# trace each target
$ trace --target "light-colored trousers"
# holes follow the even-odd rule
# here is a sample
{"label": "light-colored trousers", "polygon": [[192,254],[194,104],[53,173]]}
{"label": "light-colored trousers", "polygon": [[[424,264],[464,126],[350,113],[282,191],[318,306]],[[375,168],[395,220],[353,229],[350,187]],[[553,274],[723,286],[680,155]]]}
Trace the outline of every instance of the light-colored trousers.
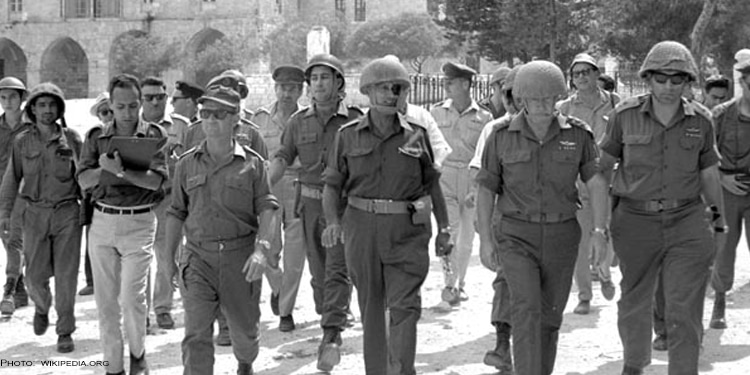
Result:
{"label": "light-colored trousers", "polygon": [[465,202],[466,197],[473,182],[468,167],[458,168],[444,165],[440,181],[441,186],[447,207],[451,236],[455,243],[454,249],[450,256],[453,268],[453,275],[444,272],[445,286],[463,288],[467,270],[472,251],[475,234],[474,222],[476,213],[474,206],[468,207]]}

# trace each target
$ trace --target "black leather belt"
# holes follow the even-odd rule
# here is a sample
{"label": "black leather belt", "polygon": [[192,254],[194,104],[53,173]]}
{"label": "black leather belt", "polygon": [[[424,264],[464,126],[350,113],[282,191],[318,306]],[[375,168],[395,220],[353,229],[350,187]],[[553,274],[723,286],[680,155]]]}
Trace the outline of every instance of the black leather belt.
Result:
{"label": "black leather belt", "polygon": [[131,209],[125,208],[116,208],[104,207],[95,203],[94,207],[101,212],[108,214],[121,215],[133,215],[145,213],[149,212],[153,210],[154,206],[150,206],[148,207]]}
{"label": "black leather belt", "polygon": [[360,210],[377,214],[407,214],[412,212],[408,209],[411,202],[407,201],[398,201],[382,199],[367,199],[351,196],[347,198],[348,204],[349,205]]}
{"label": "black leather belt", "polygon": [[570,220],[576,217],[574,215],[559,213],[538,213],[536,214],[503,214],[503,217],[507,217],[522,221],[545,224],[546,223],[558,223]]}
{"label": "black leather belt", "polygon": [[684,207],[700,201],[698,197],[687,199],[672,199],[650,200],[638,200],[622,197],[620,197],[620,202],[632,209],[650,212],[659,212]]}
{"label": "black leather belt", "polygon": [[313,199],[320,200],[322,199],[322,190],[320,189],[311,187],[303,184],[300,191],[301,196]]}

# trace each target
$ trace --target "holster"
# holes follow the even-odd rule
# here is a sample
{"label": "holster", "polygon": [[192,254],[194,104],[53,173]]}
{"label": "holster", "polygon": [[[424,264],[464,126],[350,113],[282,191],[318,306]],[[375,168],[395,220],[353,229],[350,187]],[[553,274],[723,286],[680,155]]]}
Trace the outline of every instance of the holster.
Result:
{"label": "holster", "polygon": [[90,225],[92,221],[94,209],[94,205],[92,201],[92,196],[91,192],[85,192],[81,201],[79,208],[79,222],[81,226]]}
{"label": "holster", "polygon": [[430,195],[425,195],[410,203],[408,207],[411,212],[412,223],[416,225],[431,224],[430,216],[432,212],[432,204]]}

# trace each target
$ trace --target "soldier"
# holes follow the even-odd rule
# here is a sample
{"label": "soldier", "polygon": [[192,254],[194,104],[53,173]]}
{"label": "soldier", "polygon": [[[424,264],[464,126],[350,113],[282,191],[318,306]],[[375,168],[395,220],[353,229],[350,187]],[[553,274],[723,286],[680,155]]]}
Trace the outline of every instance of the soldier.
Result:
{"label": "soldier", "polygon": [[712,109],[716,106],[729,100],[732,98],[729,90],[730,88],[730,80],[722,75],[712,75],[706,79],[704,86],[704,94],[703,103],[707,108]]}
{"label": "soldier", "polygon": [[[496,277],[493,283],[494,294],[492,303],[491,322],[496,332],[496,348],[486,352],[483,361],[487,365],[497,368],[501,375],[511,375],[513,370],[512,357],[510,352],[511,320],[511,306],[510,293],[504,272],[497,256],[497,244],[494,240],[490,246],[480,246],[480,250],[486,251],[480,253],[480,260],[485,267],[496,273]],[[509,72],[504,80],[501,88],[503,105],[507,113],[501,117],[490,122],[484,127],[478,141],[474,156],[468,165],[478,172],[481,168],[481,161],[487,138],[496,130],[497,126],[507,121],[520,111],[513,97],[512,89],[516,74],[522,65],[518,65]],[[495,200],[492,216],[492,225],[495,232],[500,223],[500,210]]]}
{"label": "soldier", "polygon": [[612,94],[617,95],[615,92],[616,90],[616,82],[614,78],[606,74],[602,73],[597,78],[597,83],[598,87]]}
{"label": "soldier", "polygon": [[172,116],[177,115],[181,116],[188,125],[198,121],[197,112],[198,114],[198,99],[204,94],[204,90],[202,88],[191,82],[179,80],[175,82],[175,88],[172,97],[172,105],[174,109]]}
{"label": "soldier", "polygon": [[[495,132],[488,138],[482,158],[482,167],[476,178],[479,185],[477,200],[479,233],[484,254],[498,253],[511,292],[512,316],[513,360],[516,374],[551,374],[554,367],[559,330],[570,290],[581,230],[576,218],[577,200],[576,181],[579,176],[587,183],[594,207],[605,204],[606,182],[599,172],[597,149],[590,129],[580,120],[558,114],[555,110],[556,101],[568,93],[562,71],[552,63],[538,59],[522,66],[514,79],[512,94],[524,104],[521,112],[497,125]],[[604,254],[604,215],[594,215],[595,228],[592,242],[597,254]],[[495,227],[496,250],[492,248],[493,235],[491,218],[496,194],[502,216],[501,224]]]}
{"label": "soldier", "polygon": [[25,115],[34,124],[14,138],[9,163],[0,187],[0,229],[4,232],[9,229],[12,209],[19,194],[25,204],[23,216],[23,245],[29,294],[35,305],[33,326],[35,335],[44,335],[49,325],[48,313],[53,299],[49,286],[49,277],[55,277],[54,303],[58,318],[56,329],[58,336],[57,351],[61,353],[73,352],[74,345],[71,335],[76,329],[74,310],[81,243],[81,227],[78,223],[80,190],[75,178],[77,160],[81,152],[81,139],[77,132],[66,127],[64,118],[65,104],[62,89],[48,82],[35,86],[31,91],[24,109]]}
{"label": "soldier", "polygon": [[108,155],[108,150],[113,136],[129,136],[155,138],[166,141],[166,131],[159,125],[142,121],[139,113],[142,95],[138,79],[124,73],[110,79],[109,90],[114,117],[113,123],[94,127],[87,133],[83,148],[78,179],[82,189],[92,189],[92,201],[95,208],[88,238],[95,284],[94,294],[98,311],[100,335],[107,372],[113,374],[124,374],[123,351],[123,336],[121,330],[121,316],[125,328],[130,354],[130,374],[141,374],[149,372],[145,356],[145,340],[148,311],[146,301],[146,286],[149,267],[153,258],[153,247],[157,224],[154,210],[163,198],[163,184],[167,178],[166,157],[160,150],[154,154],[148,170],[125,169],[118,152]]}
{"label": "soldier", "polygon": [[321,242],[321,234],[325,228],[321,199],[323,186],[321,175],[326,165],[325,158],[332,147],[335,135],[340,127],[362,116],[360,108],[344,106],[343,99],[345,81],[342,62],[331,54],[318,54],[310,59],[305,70],[305,78],[312,96],[311,106],[294,114],[290,119],[282,135],[280,148],[275,155],[270,166],[270,181],[274,186],[282,177],[286,168],[298,158],[302,168],[299,175],[301,202],[301,212],[305,245],[311,277],[316,312],[322,315],[321,320],[324,335],[319,346],[317,368],[322,371],[330,371],[340,360],[341,331],[345,328],[351,293],[343,246],[339,245],[326,249]]}
{"label": "soldier", "polygon": [[[438,181],[439,173],[435,168],[428,136],[422,126],[408,121],[397,112],[405,105],[410,83],[406,69],[394,59],[382,58],[371,62],[363,69],[360,81],[360,92],[369,97],[371,107],[366,117],[350,123],[338,132],[325,172],[324,204],[327,226],[323,234],[323,243],[331,251],[342,239],[346,250],[346,260],[357,290],[364,331],[364,351],[366,374],[416,374],[414,366],[416,347],[417,324],[421,310],[420,290],[429,269],[428,243],[431,236],[430,214],[433,207],[440,230],[435,244],[438,257],[451,252],[447,212]],[[340,218],[342,193],[349,204]],[[387,307],[391,315],[387,334],[384,311]]]}
{"label": "soldier", "polygon": [[[281,209],[276,211],[277,221],[283,224],[283,274],[267,270],[266,275],[272,290],[270,302],[273,314],[280,316],[279,331],[288,332],[295,329],[295,323],[292,315],[305,263],[305,254],[303,238],[302,223],[296,210],[299,199],[296,194],[297,182],[300,166],[298,161],[287,168],[280,182],[274,186],[273,192],[281,204]],[[298,101],[302,94],[305,77],[304,70],[295,66],[280,66],[273,70],[272,77],[275,83],[276,102],[258,109],[251,120],[258,125],[271,154],[275,154],[281,146],[281,136],[291,115],[299,110]],[[280,230],[274,233],[272,244],[274,253],[282,252],[282,235]]]}
{"label": "soldier", "polygon": [[[563,115],[575,117],[585,122],[593,130],[596,141],[601,140],[605,131],[607,119],[610,113],[619,101],[618,97],[598,87],[597,81],[600,72],[595,59],[586,53],[576,55],[569,69],[572,85],[576,91],[570,96],[557,104],[557,108]],[[574,276],[578,291],[579,304],[574,308],[574,314],[587,315],[590,311],[590,302],[593,296],[592,289],[592,278],[590,246],[590,237],[593,226],[592,210],[588,192],[584,183],[579,181],[578,188],[581,207],[577,212],[577,218],[581,228],[581,238]],[[607,253],[605,265],[594,270],[601,284],[601,292],[606,300],[613,300],[616,288],[611,278],[609,266],[614,255],[611,249]]]}
{"label": "soldier", "polygon": [[[19,195],[10,213],[10,226],[7,233],[2,233],[2,239],[6,254],[6,282],[4,286],[2,301],[0,305],[0,312],[4,315],[8,316],[13,314],[16,308],[28,305],[28,296],[23,279],[23,245],[22,241],[23,211],[25,204]],[[29,122],[23,120],[23,113],[21,106],[27,95],[26,87],[20,79],[8,76],[0,80],[0,104],[4,112],[0,117],[0,173],[4,174],[9,161],[13,146],[13,141],[18,134],[34,125]]]}
{"label": "soldier", "polygon": [[715,297],[710,327],[716,329],[727,328],[725,316],[726,293],[732,289],[737,246],[741,237],[743,218],[747,226],[747,214],[750,209],[750,199],[747,194],[750,189],[750,159],[748,151],[750,147],[750,133],[745,131],[750,123],[750,60],[737,63],[734,68],[741,74],[740,84],[742,91],[742,95],[714,108],[713,112],[716,129],[717,146],[721,156],[720,169],[720,180],[723,188],[724,208],[725,217],[729,229],[725,246],[718,249],[711,279],[711,285],[715,292]]}
{"label": "soldier", "polygon": [[506,67],[499,67],[492,75],[489,84],[492,90],[492,94],[478,103],[481,106],[492,114],[493,119],[497,119],[501,117],[506,113],[506,109],[503,104],[503,92],[502,87],[505,80],[511,69]]}
{"label": "soldier", "polygon": [[456,251],[452,253],[449,265],[450,271],[444,271],[445,286],[440,297],[454,307],[469,298],[464,290],[465,278],[472,250],[475,233],[474,227],[476,187],[473,177],[476,171],[469,170],[468,164],[474,154],[479,135],[484,126],[493,119],[491,113],[478,105],[470,96],[470,90],[475,71],[467,66],[450,62],[442,66],[445,77],[444,85],[447,99],[434,105],[430,111],[453,150],[442,164],[441,184],[448,210],[452,238],[456,240]]}
{"label": "soldier", "polygon": [[[208,89],[205,95],[199,99],[201,123],[207,138],[198,146],[185,153],[178,163],[173,181],[173,196],[167,219],[167,247],[170,257],[174,257],[181,241],[183,229],[187,240],[179,259],[179,269],[185,312],[185,336],[182,343],[184,374],[212,374],[214,361],[212,339],[214,318],[220,308],[223,312],[229,325],[238,366],[237,374],[253,374],[252,364],[259,352],[259,337],[260,299],[264,259],[275,260],[277,255],[270,253],[274,211],[279,205],[270,191],[262,157],[248,147],[234,140],[234,129],[240,118],[240,96],[235,90],[220,86]],[[171,267],[170,276],[177,275],[177,267]]]}
{"label": "soldier", "polygon": [[[604,166],[610,170],[617,160],[620,165],[615,172],[612,189],[614,205],[611,222],[614,249],[619,258],[622,273],[621,298],[618,304],[618,326],[624,350],[623,375],[640,375],[651,360],[651,346],[652,302],[657,278],[663,277],[670,374],[697,374],[702,330],[703,301],[714,251],[711,226],[705,216],[706,203],[714,213],[713,227],[715,232],[726,232],[718,168],[719,155],[716,151],[710,113],[702,106],[681,97],[684,87],[696,78],[698,71],[690,51],[682,44],[670,40],[655,44],[645,58],[639,72],[650,88],[650,93],[624,100],[610,118],[601,145]],[[603,215],[607,208],[594,206],[595,217],[598,209]],[[724,241],[723,235],[717,235],[717,244]]]}

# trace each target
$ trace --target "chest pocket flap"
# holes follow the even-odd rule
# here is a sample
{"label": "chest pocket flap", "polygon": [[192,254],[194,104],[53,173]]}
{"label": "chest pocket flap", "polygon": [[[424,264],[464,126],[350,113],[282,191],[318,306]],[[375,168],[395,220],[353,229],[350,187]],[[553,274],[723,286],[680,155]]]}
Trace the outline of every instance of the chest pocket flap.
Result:
{"label": "chest pocket flap", "polygon": [[652,139],[652,135],[636,135],[630,134],[632,135],[623,135],[623,142],[624,144],[635,145],[641,145],[650,144]]}
{"label": "chest pocket flap", "polygon": [[191,190],[200,186],[205,185],[207,179],[205,174],[201,174],[189,178],[187,181],[186,188],[187,190]]}
{"label": "chest pocket flap", "polygon": [[503,161],[508,164],[520,163],[527,162],[531,160],[531,150],[517,150],[517,151],[510,153],[505,154],[503,157]]}
{"label": "chest pocket flap", "polygon": [[312,143],[316,142],[318,138],[318,134],[316,133],[311,132],[307,133],[300,133],[298,137],[298,143],[301,145]]}

